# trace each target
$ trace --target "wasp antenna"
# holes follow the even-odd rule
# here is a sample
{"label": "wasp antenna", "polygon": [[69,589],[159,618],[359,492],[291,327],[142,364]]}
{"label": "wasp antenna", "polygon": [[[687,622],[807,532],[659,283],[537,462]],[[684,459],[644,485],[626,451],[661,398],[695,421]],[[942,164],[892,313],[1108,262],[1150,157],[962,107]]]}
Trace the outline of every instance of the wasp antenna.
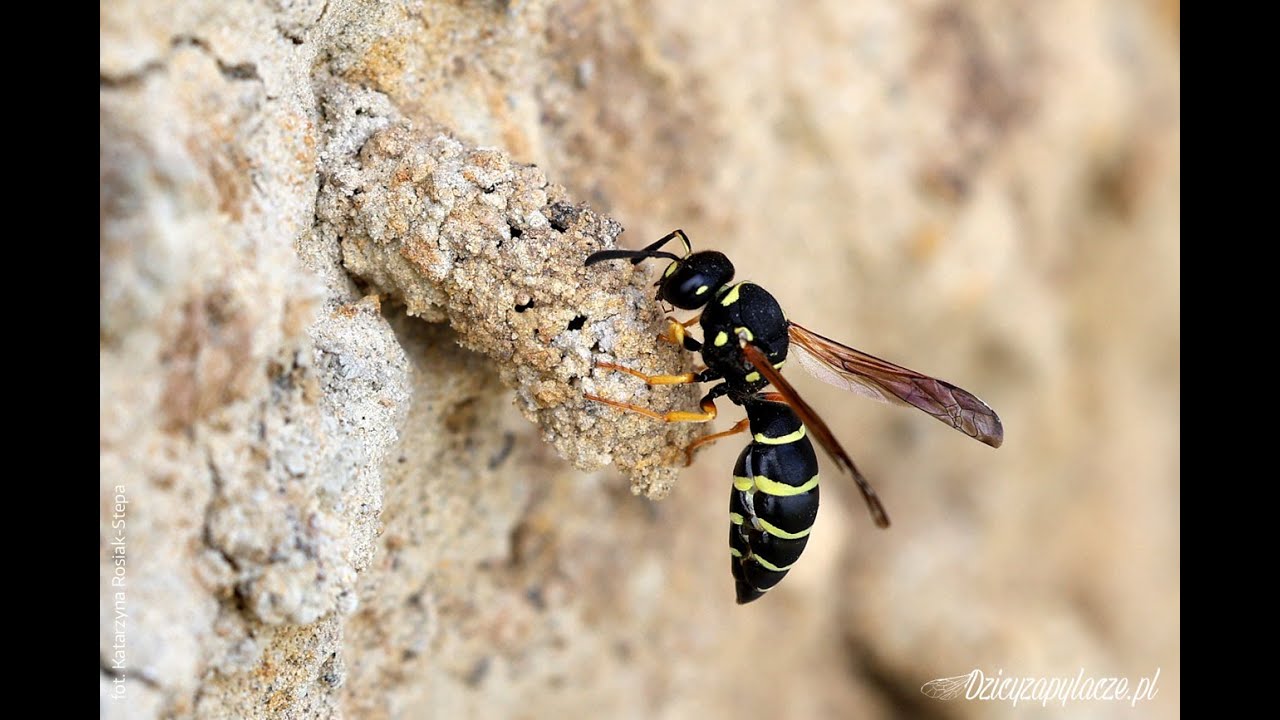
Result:
{"label": "wasp antenna", "polygon": [[646,259],[655,258],[664,258],[680,262],[681,258],[669,252],[661,251],[629,250],[603,250],[590,255],[585,262],[586,266],[610,260],[623,259],[631,259],[634,264]]}

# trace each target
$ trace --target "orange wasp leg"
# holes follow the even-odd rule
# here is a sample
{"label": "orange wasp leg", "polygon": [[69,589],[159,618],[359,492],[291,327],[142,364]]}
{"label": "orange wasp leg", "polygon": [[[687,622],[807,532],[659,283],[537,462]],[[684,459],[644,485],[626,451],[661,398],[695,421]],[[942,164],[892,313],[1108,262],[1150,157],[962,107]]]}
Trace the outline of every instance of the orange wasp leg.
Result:
{"label": "orange wasp leg", "polygon": [[641,379],[650,385],[668,385],[689,384],[697,382],[695,373],[691,372],[675,375],[650,375],[619,365],[611,363],[598,362],[594,365],[599,368],[614,370],[628,374]]}
{"label": "orange wasp leg", "polygon": [[692,442],[685,448],[686,460],[686,467],[692,464],[694,452],[699,447],[713,443],[723,438],[744,432],[749,428],[749,418],[744,418],[728,430],[706,436]]}
{"label": "orange wasp leg", "polygon": [[658,335],[659,340],[683,347],[688,350],[695,352],[701,349],[701,343],[695,339],[687,335],[687,329],[700,321],[701,314],[683,322],[667,317],[667,329]]}
{"label": "orange wasp leg", "polygon": [[612,400],[589,394],[584,394],[584,397],[590,400],[642,415],[658,421],[669,423],[688,422],[696,423],[709,422],[717,416],[717,410],[713,398],[704,398],[700,403],[700,411],[672,411],[661,413],[633,404]]}

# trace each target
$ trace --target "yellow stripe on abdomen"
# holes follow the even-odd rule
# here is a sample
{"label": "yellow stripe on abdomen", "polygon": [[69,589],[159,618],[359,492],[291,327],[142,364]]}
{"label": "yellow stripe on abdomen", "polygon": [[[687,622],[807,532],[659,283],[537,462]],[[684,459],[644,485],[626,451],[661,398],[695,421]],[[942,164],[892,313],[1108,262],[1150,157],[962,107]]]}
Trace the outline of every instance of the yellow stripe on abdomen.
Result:
{"label": "yellow stripe on abdomen", "polygon": [[734,488],[742,492],[751,492],[757,490],[771,496],[780,497],[794,496],[805,493],[817,487],[820,477],[816,475],[800,486],[795,486],[777,481],[762,475],[751,477],[734,476]]}
{"label": "yellow stripe on abdomen", "polygon": [[806,436],[806,427],[802,424],[797,430],[786,435],[774,438],[761,434],[755,434],[754,439],[756,442],[768,445],[783,445],[798,441]]}
{"label": "yellow stripe on abdomen", "polygon": [[803,494],[817,487],[820,477],[816,475],[800,486],[795,486],[773,480],[765,476],[758,476],[754,477],[756,489],[768,495],[779,497],[788,497]]}
{"label": "yellow stripe on abdomen", "polygon": [[756,561],[761,567],[774,572],[784,572],[790,569],[794,564],[779,567],[766,560],[757,554],[752,554],[750,557]]}
{"label": "yellow stripe on abdomen", "polygon": [[812,530],[812,526],[799,532],[793,533],[783,530],[765,520],[757,518],[757,521],[761,528],[769,534],[780,539],[792,540],[807,537]]}

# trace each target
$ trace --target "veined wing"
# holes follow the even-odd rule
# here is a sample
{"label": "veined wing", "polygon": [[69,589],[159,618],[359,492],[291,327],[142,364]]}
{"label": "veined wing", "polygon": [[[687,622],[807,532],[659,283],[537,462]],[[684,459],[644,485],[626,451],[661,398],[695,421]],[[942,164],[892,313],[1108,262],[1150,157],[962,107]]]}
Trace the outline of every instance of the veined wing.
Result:
{"label": "veined wing", "polygon": [[832,340],[791,322],[789,326],[789,334],[796,356],[803,367],[820,380],[867,397],[886,402],[897,402],[915,407],[958,430],[992,447],[999,447],[1003,440],[1002,424],[995,411],[974,395],[952,384],[894,364]]}
{"label": "veined wing", "polygon": [[744,355],[761,374],[778,392],[840,468],[851,476],[860,490],[876,524],[883,528],[888,527],[890,522],[886,512],[875,490],[857,468],[853,461],[818,414],[803,400],[795,389],[770,363],[766,354],[753,344],[742,342]]}

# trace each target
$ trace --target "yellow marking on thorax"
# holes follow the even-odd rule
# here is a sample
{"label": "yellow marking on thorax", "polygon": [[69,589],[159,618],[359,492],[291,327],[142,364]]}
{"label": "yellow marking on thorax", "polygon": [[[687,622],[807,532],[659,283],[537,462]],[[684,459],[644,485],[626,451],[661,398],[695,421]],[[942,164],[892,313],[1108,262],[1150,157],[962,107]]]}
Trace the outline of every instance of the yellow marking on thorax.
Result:
{"label": "yellow marking on thorax", "polygon": [[728,343],[728,336],[726,332],[720,331],[713,340],[713,344],[717,347],[721,347]]}
{"label": "yellow marking on thorax", "polygon": [[753,490],[755,486],[751,478],[736,476],[734,478],[734,488],[745,493]]}
{"label": "yellow marking on thorax", "polygon": [[709,287],[705,285],[701,286],[696,290],[695,295],[699,296],[709,291]]}
{"label": "yellow marking on thorax", "polygon": [[[759,371],[752,371],[746,375],[744,379],[748,382],[756,382],[762,379]],[[776,369],[780,369],[784,365],[786,361],[782,360],[772,366]],[[748,338],[749,341],[752,338]]]}
{"label": "yellow marking on thorax", "polygon": [[737,558],[742,558],[743,556],[741,552],[737,549],[733,547],[730,547],[730,553],[732,557]]}
{"label": "yellow marking on thorax", "polygon": [[805,437],[806,433],[806,428],[803,424],[795,431],[783,436],[774,438],[761,434],[755,434],[754,438],[756,442],[769,445],[783,445],[795,442]]}
{"label": "yellow marking on thorax", "polygon": [[670,277],[676,270],[680,263],[673,261],[664,272],[664,277]]}
{"label": "yellow marking on thorax", "polygon": [[747,327],[735,327],[734,332],[737,336],[744,339],[749,342],[754,340],[754,335]]}
{"label": "yellow marking on thorax", "polygon": [[731,512],[730,517],[731,523],[735,525],[742,525],[745,521],[744,517],[740,514],[735,512]]}
{"label": "yellow marking on thorax", "polygon": [[738,301],[740,289],[744,285],[749,283],[745,282],[741,282],[731,287],[721,300],[722,306],[728,306]]}

